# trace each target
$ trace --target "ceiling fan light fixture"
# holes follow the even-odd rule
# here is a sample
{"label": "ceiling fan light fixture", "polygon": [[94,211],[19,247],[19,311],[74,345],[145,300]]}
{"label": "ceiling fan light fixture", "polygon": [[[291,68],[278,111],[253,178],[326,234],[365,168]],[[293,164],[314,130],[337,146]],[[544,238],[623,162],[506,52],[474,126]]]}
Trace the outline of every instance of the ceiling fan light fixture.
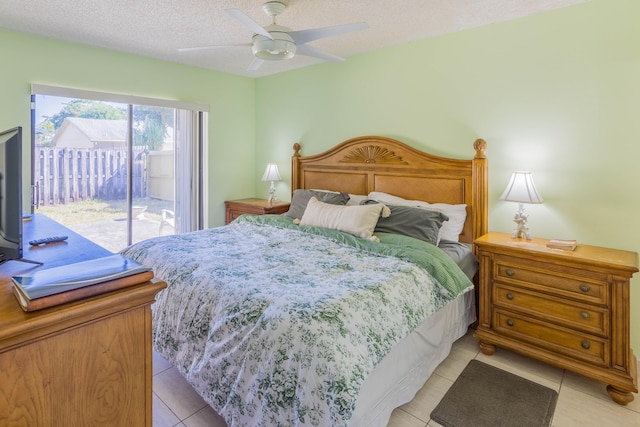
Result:
{"label": "ceiling fan light fixture", "polygon": [[[296,54],[340,63],[346,59],[323,51],[307,44],[318,39],[340,35],[369,28],[365,22],[353,23],[313,29],[294,31],[287,27],[281,26],[276,23],[276,17],[285,11],[286,5],[291,0],[275,0],[266,2],[263,6],[264,12],[272,18],[272,24],[263,27],[239,9],[235,8],[224,9],[228,14],[246,27],[251,30],[253,34],[251,46],[254,59],[246,70],[255,72],[266,60],[273,61],[287,60],[293,58]],[[218,45],[178,49],[182,51],[189,51],[222,47]],[[246,46],[242,45],[226,45],[229,46]]]}
{"label": "ceiling fan light fixture", "polygon": [[265,60],[283,60],[293,58],[296,52],[296,45],[292,38],[286,33],[270,33],[274,39],[269,39],[257,33],[253,38],[252,50],[255,57]]}

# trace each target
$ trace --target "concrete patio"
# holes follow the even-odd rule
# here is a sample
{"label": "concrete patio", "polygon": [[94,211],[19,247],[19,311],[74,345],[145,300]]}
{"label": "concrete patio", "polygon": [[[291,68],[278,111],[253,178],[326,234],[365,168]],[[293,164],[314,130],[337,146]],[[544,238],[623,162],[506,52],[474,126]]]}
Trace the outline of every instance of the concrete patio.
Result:
{"label": "concrete patio", "polygon": [[[116,253],[127,247],[127,223],[125,219],[100,222],[73,224],[65,224],[68,228],[99,245],[112,252]],[[161,235],[165,235],[174,234],[174,229],[166,224],[160,230],[160,221],[154,220],[140,216],[132,221],[132,242],[134,243]]]}

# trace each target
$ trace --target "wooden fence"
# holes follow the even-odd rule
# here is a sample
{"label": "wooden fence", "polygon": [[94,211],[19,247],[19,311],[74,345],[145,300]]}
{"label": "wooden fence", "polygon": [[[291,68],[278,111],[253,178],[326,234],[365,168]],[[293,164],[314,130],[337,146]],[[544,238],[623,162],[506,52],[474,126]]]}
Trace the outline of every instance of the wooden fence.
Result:
{"label": "wooden fence", "polygon": [[[127,178],[127,152],[126,148],[102,149],[49,148],[35,148],[35,180],[37,195],[37,202],[42,205],[63,204],[90,199],[113,200],[126,200]],[[148,161],[148,151],[144,148],[135,147],[133,151],[134,158],[132,174],[133,180],[132,197],[146,197],[148,193],[147,171]]]}

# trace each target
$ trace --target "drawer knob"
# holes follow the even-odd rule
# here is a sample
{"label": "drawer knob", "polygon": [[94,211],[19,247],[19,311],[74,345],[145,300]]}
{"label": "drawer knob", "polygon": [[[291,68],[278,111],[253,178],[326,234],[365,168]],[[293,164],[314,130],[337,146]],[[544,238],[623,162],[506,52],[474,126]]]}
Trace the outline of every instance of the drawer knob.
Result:
{"label": "drawer knob", "polygon": [[506,322],[509,327],[514,326],[514,321],[512,319],[508,319]]}
{"label": "drawer knob", "polygon": [[513,300],[514,298],[513,294],[512,293],[508,293],[507,292],[506,297],[509,300]]}
{"label": "drawer knob", "polygon": [[512,277],[514,275],[514,271],[511,269],[506,269],[506,271],[505,271],[507,275],[507,276]]}
{"label": "drawer knob", "polygon": [[587,351],[590,347],[590,344],[588,340],[583,340],[581,343],[581,345],[583,349],[587,349]]}
{"label": "drawer knob", "polygon": [[583,319],[589,319],[590,316],[588,312],[584,311],[581,311],[580,314]]}
{"label": "drawer knob", "polygon": [[585,284],[581,284],[579,287],[581,291],[586,293],[587,292],[591,289],[590,288],[589,286]]}

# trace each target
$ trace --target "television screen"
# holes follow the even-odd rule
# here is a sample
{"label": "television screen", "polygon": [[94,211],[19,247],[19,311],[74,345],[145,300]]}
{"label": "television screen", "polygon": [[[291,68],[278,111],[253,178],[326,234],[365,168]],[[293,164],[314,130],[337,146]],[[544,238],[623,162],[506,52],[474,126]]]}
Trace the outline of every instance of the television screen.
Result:
{"label": "television screen", "polygon": [[22,193],[21,189],[22,171],[22,130],[20,126],[0,133],[0,263],[22,258]]}

